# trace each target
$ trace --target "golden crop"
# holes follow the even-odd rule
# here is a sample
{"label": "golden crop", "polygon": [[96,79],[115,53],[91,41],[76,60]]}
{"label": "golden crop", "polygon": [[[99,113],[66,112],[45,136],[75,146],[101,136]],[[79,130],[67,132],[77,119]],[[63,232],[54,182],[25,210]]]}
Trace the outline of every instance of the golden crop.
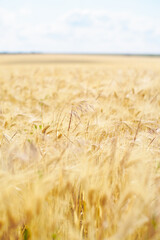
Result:
{"label": "golden crop", "polygon": [[26,240],[131,240],[160,240],[160,67],[160,58],[128,57],[86,56],[38,55],[14,56],[0,55],[0,62],[0,239],[5,240],[21,239]]}

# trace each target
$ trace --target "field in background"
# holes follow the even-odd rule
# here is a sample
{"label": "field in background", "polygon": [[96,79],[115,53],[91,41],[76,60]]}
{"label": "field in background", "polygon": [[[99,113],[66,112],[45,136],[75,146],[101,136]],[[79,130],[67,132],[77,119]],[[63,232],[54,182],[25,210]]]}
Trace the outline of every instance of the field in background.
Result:
{"label": "field in background", "polygon": [[0,239],[7,240],[17,239],[50,240],[136,240],[160,240],[160,66],[160,58],[108,56],[44,55],[0,55],[0,62],[0,215]]}

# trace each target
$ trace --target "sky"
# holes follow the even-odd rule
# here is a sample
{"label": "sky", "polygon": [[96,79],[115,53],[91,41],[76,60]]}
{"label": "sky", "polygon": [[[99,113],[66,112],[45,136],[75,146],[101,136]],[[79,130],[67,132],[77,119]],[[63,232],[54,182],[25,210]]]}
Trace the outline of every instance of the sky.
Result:
{"label": "sky", "polygon": [[31,52],[64,53],[110,53],[147,54],[160,54],[160,0],[44,0],[0,0],[0,52]]}

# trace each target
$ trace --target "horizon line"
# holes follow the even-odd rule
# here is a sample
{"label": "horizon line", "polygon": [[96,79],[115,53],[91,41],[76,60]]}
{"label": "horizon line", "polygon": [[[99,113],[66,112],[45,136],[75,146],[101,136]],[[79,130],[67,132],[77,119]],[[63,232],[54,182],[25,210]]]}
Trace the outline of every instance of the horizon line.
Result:
{"label": "horizon line", "polygon": [[6,51],[2,51],[1,50],[0,55],[30,55],[28,54],[34,55],[38,54],[39,55],[97,55],[104,56],[102,55],[111,56],[151,56],[160,57],[160,53],[154,54],[156,53],[100,53],[102,52],[98,53],[94,52],[90,53],[86,52],[79,53],[79,52],[50,52],[30,51],[31,52],[19,51],[14,52]]}

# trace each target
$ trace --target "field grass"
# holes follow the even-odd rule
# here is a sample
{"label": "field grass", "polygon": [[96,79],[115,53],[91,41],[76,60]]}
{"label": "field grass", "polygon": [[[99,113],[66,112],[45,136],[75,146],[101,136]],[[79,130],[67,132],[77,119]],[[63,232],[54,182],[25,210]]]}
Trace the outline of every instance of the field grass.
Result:
{"label": "field grass", "polygon": [[25,55],[0,55],[0,62],[0,239],[5,240],[81,240],[160,240],[160,66],[160,58],[101,56]]}

